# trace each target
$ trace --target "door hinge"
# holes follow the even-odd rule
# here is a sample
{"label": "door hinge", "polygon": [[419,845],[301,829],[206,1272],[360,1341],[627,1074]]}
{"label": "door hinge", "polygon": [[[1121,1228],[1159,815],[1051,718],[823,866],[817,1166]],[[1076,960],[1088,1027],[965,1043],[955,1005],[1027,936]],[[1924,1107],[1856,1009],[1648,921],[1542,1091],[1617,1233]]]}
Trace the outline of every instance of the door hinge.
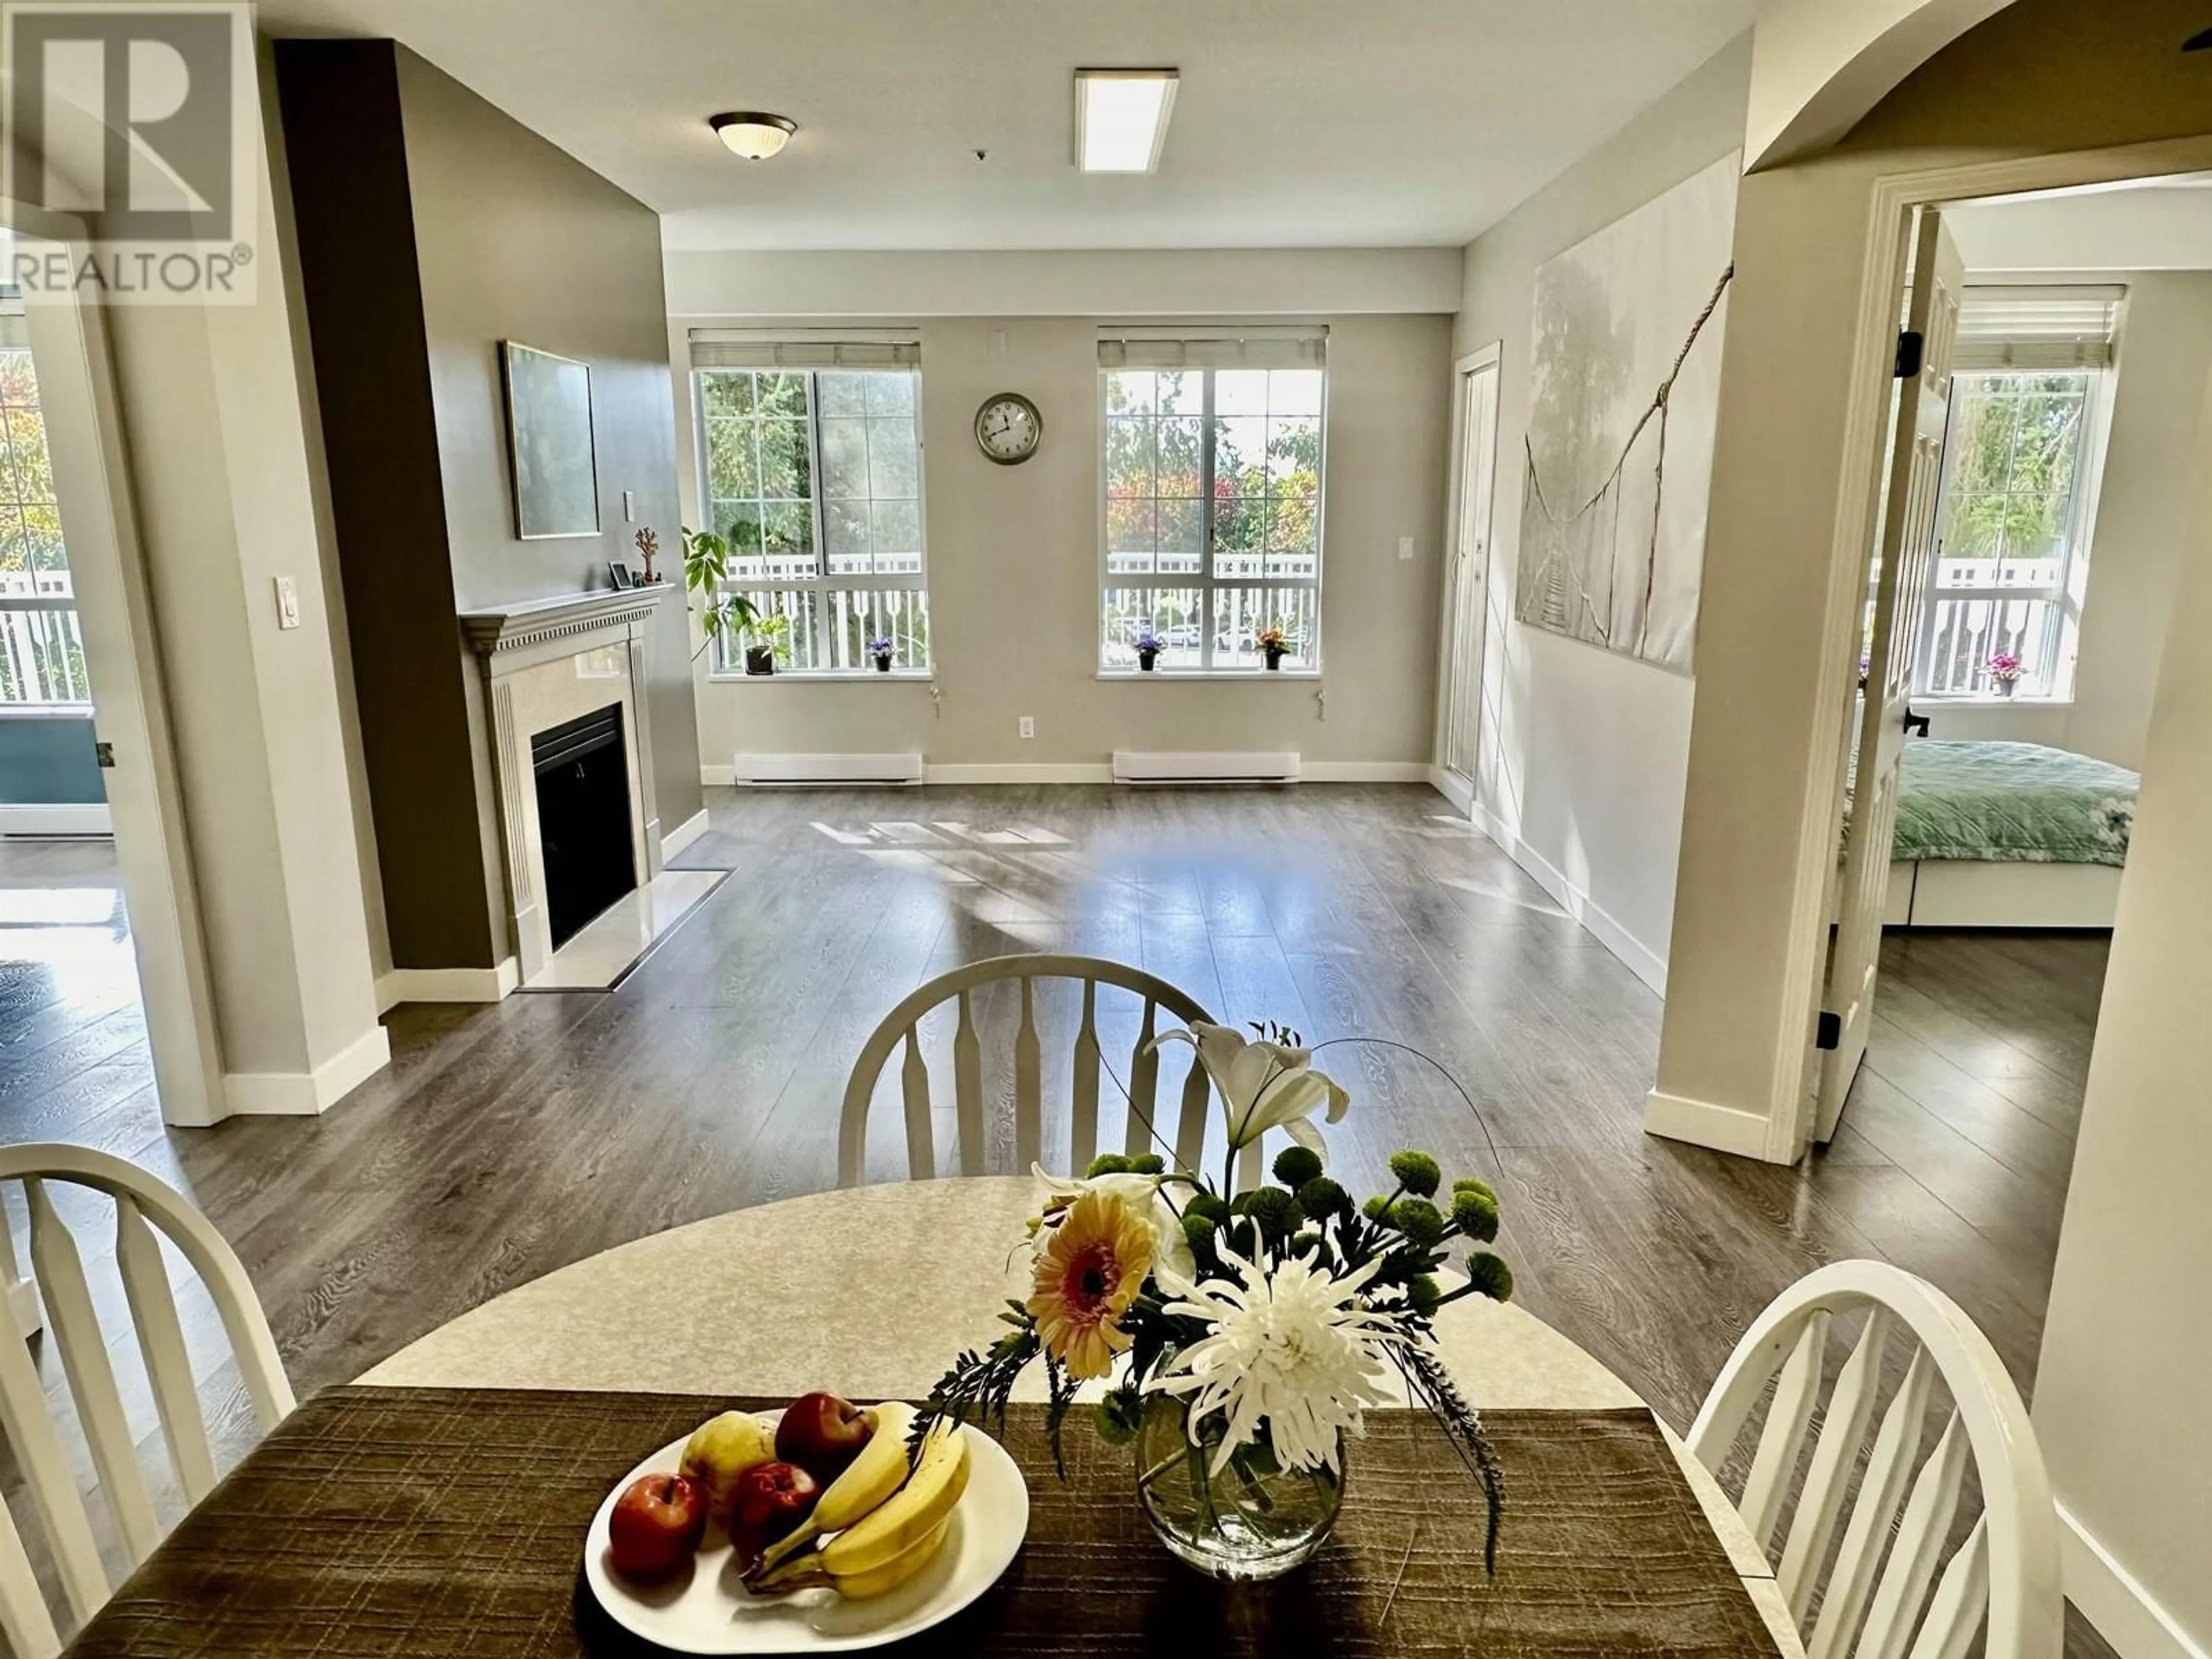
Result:
{"label": "door hinge", "polygon": [[1842,1024],[1840,1015],[1830,1011],[1823,1010],[1819,1012],[1816,1030],[1815,1048],[1821,1051],[1832,1051],[1839,1048]]}
{"label": "door hinge", "polygon": [[1921,373],[1923,362],[1925,343],[1924,337],[1919,331],[1901,331],[1899,336],[1894,369],[1894,378],[1900,380],[1912,379]]}
{"label": "door hinge", "polygon": [[96,741],[94,746],[96,766],[100,769],[112,769],[117,766],[112,742]]}

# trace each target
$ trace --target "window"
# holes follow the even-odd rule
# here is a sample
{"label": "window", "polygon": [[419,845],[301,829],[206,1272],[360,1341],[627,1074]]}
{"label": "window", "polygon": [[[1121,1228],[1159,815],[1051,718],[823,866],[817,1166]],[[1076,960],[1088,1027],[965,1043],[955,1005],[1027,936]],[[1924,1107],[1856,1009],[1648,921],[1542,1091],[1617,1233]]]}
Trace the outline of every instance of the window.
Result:
{"label": "window", "polygon": [[1233,340],[1113,335],[1100,344],[1103,452],[1101,672],[1136,672],[1135,639],[1148,631],[1164,641],[1158,668],[1167,672],[1260,672],[1259,631],[1279,626],[1286,638],[1285,670],[1319,669],[1326,337],[1314,331],[1260,331]]}
{"label": "window", "polygon": [[[867,673],[871,639],[891,639],[894,672],[926,672],[930,662],[924,547],[918,348],[910,337],[766,339],[732,331],[692,336],[694,405],[702,501],[709,524],[729,542],[728,590],[745,593],[763,613],[786,618],[789,633],[778,642],[778,672],[807,674]],[[718,644],[713,672],[742,674],[743,641]]]}
{"label": "window", "polygon": [[20,297],[0,301],[0,706],[88,706],[91,696],[27,328]]}
{"label": "window", "polygon": [[[2105,421],[2120,289],[2024,287],[1967,288],[1962,301],[1944,464],[1939,554],[1918,651],[1921,692],[1932,696],[2065,698],[2071,695]],[[2019,659],[2021,673],[2008,691],[1990,672],[1999,653]]]}

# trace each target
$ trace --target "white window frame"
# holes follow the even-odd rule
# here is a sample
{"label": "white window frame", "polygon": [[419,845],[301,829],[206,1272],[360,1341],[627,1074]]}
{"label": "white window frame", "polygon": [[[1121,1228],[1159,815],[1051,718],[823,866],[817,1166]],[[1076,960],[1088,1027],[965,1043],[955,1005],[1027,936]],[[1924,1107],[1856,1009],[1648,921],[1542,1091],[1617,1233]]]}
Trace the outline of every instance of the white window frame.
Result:
{"label": "white window frame", "polygon": [[[1102,678],[1254,680],[1265,672],[1260,665],[1226,669],[1215,665],[1214,600],[1218,591],[1307,590],[1313,595],[1310,661],[1303,667],[1278,670],[1276,678],[1322,678],[1323,658],[1322,630],[1330,386],[1324,331],[1259,327],[1237,330],[1196,329],[1162,336],[1121,329],[1101,330],[1101,343],[1182,340],[1193,349],[1188,369],[1202,370],[1200,568],[1189,573],[1135,574],[1111,571],[1109,527],[1109,376],[1118,370],[1102,360],[1097,378],[1098,431],[1097,508],[1098,607],[1094,617],[1097,673]],[[1215,374],[1224,369],[1264,368],[1307,368],[1322,374],[1318,429],[1321,459],[1316,489],[1315,574],[1307,577],[1218,577],[1214,570]],[[1133,665],[1109,664],[1106,657],[1105,625],[1108,592],[1133,587],[1188,589],[1201,594],[1200,662],[1197,667],[1171,667],[1163,662],[1148,676]],[[1314,345],[1316,354],[1310,362],[1273,362],[1267,356],[1269,347],[1301,341]],[[1250,351],[1258,361],[1238,362],[1235,349]]]}
{"label": "white window frame", "polygon": [[[2045,602],[2046,608],[2040,659],[2060,667],[2059,646],[2069,623],[2078,635],[2091,562],[2093,537],[2118,370],[2108,365],[2100,368],[2021,370],[1954,369],[1954,408],[1960,406],[1960,382],[2002,378],[2008,374],[2087,374],[2092,379],[2084,403],[2065,532],[2065,552],[2056,582],[2039,585],[1941,586],[1932,574],[1922,608],[1916,654],[1915,700],[1954,706],[2020,703],[2060,707],[2074,702],[2075,665],[2065,662],[2063,684],[2045,691],[2007,696],[1991,690],[1945,691],[1930,686],[1940,605],[1951,604]],[[1960,459],[1956,447],[1947,443],[1937,495],[1945,518],[1938,536],[1947,535],[1954,474]],[[1935,573],[1940,574],[1942,554],[1939,538]]]}
{"label": "white window frame", "polygon": [[[34,592],[27,594],[0,594],[0,648],[17,666],[20,676],[27,679],[39,651],[32,635],[40,616],[54,616],[63,631],[74,634],[78,663],[86,663],[81,623],[64,539],[64,564],[60,569],[27,572]],[[29,715],[89,716],[93,708],[88,665],[81,697],[0,699],[0,718]],[[21,318],[25,305],[20,295],[10,293],[0,299],[0,314]],[[38,411],[43,434],[46,419],[44,390],[41,386]],[[28,344],[5,348],[29,351]]]}
{"label": "white window frame", "polygon": [[[721,583],[722,594],[811,593],[814,598],[816,661],[830,662],[836,637],[834,594],[850,592],[921,593],[927,603],[929,569],[923,376],[918,357],[896,366],[870,359],[873,347],[908,343],[914,337],[904,332],[871,337],[865,331],[778,333],[772,337],[757,337],[750,331],[694,331],[690,387],[696,483],[703,521],[711,524],[714,498],[709,472],[708,416],[705,404],[705,374],[751,368],[767,372],[805,374],[811,526],[817,574],[805,579],[752,579],[733,572]],[[916,507],[920,520],[920,569],[912,573],[851,574],[831,572],[825,532],[817,373],[907,373],[913,383],[916,458]],[[750,676],[744,671],[742,643],[726,637],[709,646],[708,679],[740,684],[762,679],[927,681],[934,678],[936,640],[933,617],[925,662],[880,672],[866,663],[848,667],[777,665],[774,677]],[[775,361],[755,363],[702,363],[714,344],[726,342],[773,356]]]}
{"label": "white window frame", "polygon": [[[2118,372],[2116,349],[2125,307],[2125,289],[2118,285],[1970,284],[1965,291],[1950,407],[1954,422],[1965,401],[1960,383],[2018,374],[2087,374],[2091,377],[2078,437],[2062,565],[2053,584],[1940,586],[1942,550],[1960,455],[1948,432],[1940,477],[1937,562],[1923,605],[1915,659],[1914,699],[1954,707],[2017,703],[2057,708],[2074,701],[2075,664],[2059,654],[2069,627],[2078,641]],[[2064,678],[2043,691],[2004,696],[1992,690],[1942,690],[1931,685],[1941,605],[2033,603],[2045,605],[2039,659]]]}

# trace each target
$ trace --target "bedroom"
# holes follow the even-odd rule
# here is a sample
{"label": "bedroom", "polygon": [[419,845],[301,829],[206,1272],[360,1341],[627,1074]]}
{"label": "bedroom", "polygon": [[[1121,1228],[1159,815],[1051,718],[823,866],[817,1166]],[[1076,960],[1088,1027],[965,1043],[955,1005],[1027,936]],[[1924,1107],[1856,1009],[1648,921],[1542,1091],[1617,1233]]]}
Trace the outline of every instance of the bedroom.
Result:
{"label": "bedroom", "polygon": [[[1912,1150],[1987,1205],[2066,1182],[2188,512],[2212,351],[2212,223],[2205,179],[2185,178],[2097,192],[1968,203],[1942,213],[1964,270],[1929,579],[1917,604],[1899,597],[1898,653],[1869,647],[1870,661],[1910,664],[1901,681],[1870,672],[1854,735],[1896,763],[1891,861],[1854,883],[1847,849],[1831,899],[1839,925],[1826,1008],[1850,1010],[1850,985],[1872,985],[1871,1006],[1826,1054],[1818,1139],[1843,1160],[1860,1144]],[[1881,918],[1875,927],[1850,927],[1853,897]],[[2056,1243],[2036,1231],[2021,1248],[2044,1257]],[[1863,1038],[1864,1063],[1844,1069]]]}

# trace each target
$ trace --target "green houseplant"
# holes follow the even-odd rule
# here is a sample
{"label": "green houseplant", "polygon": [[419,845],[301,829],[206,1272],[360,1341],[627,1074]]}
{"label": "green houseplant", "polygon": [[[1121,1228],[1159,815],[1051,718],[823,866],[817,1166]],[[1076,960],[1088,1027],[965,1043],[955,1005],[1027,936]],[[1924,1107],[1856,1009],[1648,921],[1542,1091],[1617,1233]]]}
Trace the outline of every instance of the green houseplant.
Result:
{"label": "green houseplant", "polygon": [[728,540],[712,532],[682,529],[686,588],[699,601],[695,609],[704,635],[693,659],[719,641],[723,645],[726,661],[732,647],[743,645],[746,673],[752,675],[773,675],[777,650],[787,647],[791,623],[787,616],[763,612],[746,594],[724,591],[729,554]]}

